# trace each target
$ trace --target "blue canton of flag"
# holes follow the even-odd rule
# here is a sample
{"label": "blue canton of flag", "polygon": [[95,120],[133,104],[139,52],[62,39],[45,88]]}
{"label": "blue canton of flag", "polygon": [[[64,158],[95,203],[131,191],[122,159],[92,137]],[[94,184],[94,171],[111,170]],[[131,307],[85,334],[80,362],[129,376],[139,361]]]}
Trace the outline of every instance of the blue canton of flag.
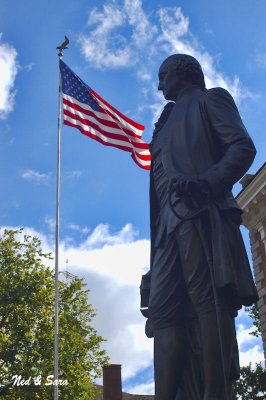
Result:
{"label": "blue canton of flag", "polygon": [[70,96],[75,98],[77,100],[82,103],[88,104],[94,111],[99,111],[99,104],[93,97],[90,93],[91,88],[78,77],[65,63],[61,62],[60,66],[62,79],[62,89],[63,93]]}

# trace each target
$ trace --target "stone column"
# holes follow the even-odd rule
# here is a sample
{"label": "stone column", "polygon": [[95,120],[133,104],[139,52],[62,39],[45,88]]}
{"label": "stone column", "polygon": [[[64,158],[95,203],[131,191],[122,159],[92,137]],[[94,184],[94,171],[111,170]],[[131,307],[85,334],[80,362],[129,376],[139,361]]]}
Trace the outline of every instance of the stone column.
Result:
{"label": "stone column", "polygon": [[251,249],[254,271],[255,281],[259,296],[259,300],[258,304],[259,310],[263,344],[265,363],[266,365],[266,162],[257,172],[255,175],[245,175],[240,182],[242,183],[243,188],[237,197],[237,202],[243,210],[243,224],[249,231]]}

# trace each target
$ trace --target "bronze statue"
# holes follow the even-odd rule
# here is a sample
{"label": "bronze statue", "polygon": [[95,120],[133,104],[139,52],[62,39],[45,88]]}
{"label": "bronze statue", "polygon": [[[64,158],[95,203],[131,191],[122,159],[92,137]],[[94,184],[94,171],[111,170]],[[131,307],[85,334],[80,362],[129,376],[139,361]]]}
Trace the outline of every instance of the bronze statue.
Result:
{"label": "bronze statue", "polygon": [[247,256],[239,229],[242,213],[231,192],[232,187],[250,167],[256,154],[254,145],[244,126],[232,97],[224,88],[206,89],[203,72],[197,60],[189,55],[178,54],[168,57],[159,68],[159,89],[163,92],[165,99],[169,101],[156,124],[150,148],[152,155],[152,166],[150,178],[151,252],[151,267],[149,273],[143,277],[142,290],[142,307],[147,307],[142,313],[147,317],[146,334],[154,339],[155,400],[233,400],[232,382],[239,378],[239,362],[234,319],[242,305],[250,305],[258,299]]}

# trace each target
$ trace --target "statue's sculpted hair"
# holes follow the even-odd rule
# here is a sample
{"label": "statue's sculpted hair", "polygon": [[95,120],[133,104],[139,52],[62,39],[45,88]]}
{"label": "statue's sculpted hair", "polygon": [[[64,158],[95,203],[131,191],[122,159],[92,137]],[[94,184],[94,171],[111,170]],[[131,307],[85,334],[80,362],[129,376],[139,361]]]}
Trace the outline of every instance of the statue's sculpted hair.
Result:
{"label": "statue's sculpted hair", "polygon": [[183,54],[175,54],[168,57],[163,63],[172,63],[176,69],[177,74],[181,76],[189,83],[194,84],[198,86],[203,90],[205,87],[205,81],[203,72],[200,63],[193,57],[189,55]]}

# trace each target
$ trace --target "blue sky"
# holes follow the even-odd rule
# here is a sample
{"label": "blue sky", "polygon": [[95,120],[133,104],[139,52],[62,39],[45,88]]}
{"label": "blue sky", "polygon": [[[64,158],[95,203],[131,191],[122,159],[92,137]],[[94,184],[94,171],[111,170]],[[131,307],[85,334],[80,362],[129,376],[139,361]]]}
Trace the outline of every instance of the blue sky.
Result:
{"label": "blue sky", "polygon": [[[69,50],[64,53],[64,60],[82,79],[105,99],[122,112],[146,127],[142,138],[148,142],[151,138],[153,124],[164,104],[164,100],[157,90],[157,74],[160,64],[168,55],[179,52],[194,55],[202,64],[208,87],[221,86],[227,88],[235,98],[244,122],[259,152],[249,172],[254,173],[265,162],[266,68],[266,2],[243,0],[213,2],[209,0],[163,1],[134,0],[100,1],[86,0],[66,1],[0,0],[0,182],[1,186],[0,225],[12,227],[22,226],[41,237],[46,249],[54,249],[54,239],[57,121],[58,65],[56,46],[62,42],[66,34],[70,40]],[[68,258],[68,271],[85,277],[91,290],[90,301],[97,311],[95,326],[107,340],[106,347],[113,362],[122,364],[124,390],[141,393],[152,393],[152,342],[144,337],[143,328],[144,322],[138,311],[138,288],[141,275],[149,266],[149,237],[148,172],[137,167],[128,153],[104,146],[87,138],[72,128],[64,127],[62,133],[61,234],[60,260],[62,270]],[[250,327],[249,319],[242,312],[238,322],[238,330],[242,364],[263,360],[260,342],[248,334]],[[238,183],[234,190],[235,195],[241,189]],[[247,233],[243,231],[247,245]]]}

